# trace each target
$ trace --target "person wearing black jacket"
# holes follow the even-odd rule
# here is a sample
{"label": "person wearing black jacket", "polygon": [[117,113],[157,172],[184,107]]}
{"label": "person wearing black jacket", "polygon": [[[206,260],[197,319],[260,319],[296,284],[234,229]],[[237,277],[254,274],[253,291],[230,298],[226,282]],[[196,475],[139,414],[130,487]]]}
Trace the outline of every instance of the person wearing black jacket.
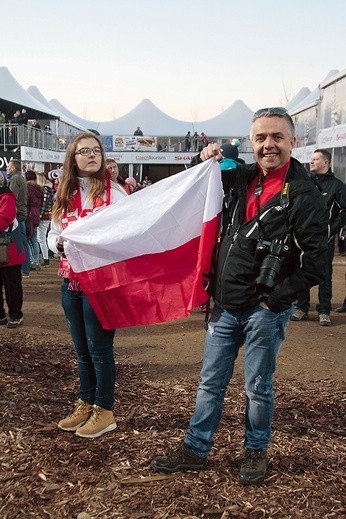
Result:
{"label": "person wearing black jacket", "polygon": [[[233,373],[234,364],[241,346],[245,344],[244,362],[246,396],[244,454],[240,468],[240,484],[253,484],[263,481],[267,468],[267,451],[270,440],[274,401],[272,382],[277,356],[285,335],[285,330],[291,316],[292,306],[299,292],[322,282],[327,246],[327,212],[323,198],[303,166],[290,156],[295,143],[293,120],[284,108],[275,107],[258,110],[254,115],[250,132],[256,163],[251,165],[244,164],[222,172],[225,199],[219,248],[212,285],[214,304],[206,335],[202,368],[194,412],[184,441],[168,455],[155,457],[150,463],[154,470],[169,473],[185,469],[198,470],[204,467],[213,443],[213,436],[219,426],[227,387]],[[222,160],[222,149],[215,143],[207,146],[193,162],[197,163],[212,158]]]}
{"label": "person wearing black jacket", "polygon": [[[319,284],[318,293],[318,302],[316,309],[319,315],[319,321],[322,326],[330,326],[331,322],[330,318],[332,294],[332,282],[333,262],[335,246],[335,237],[346,223],[346,186],[342,181],[336,178],[330,168],[331,162],[331,154],[326,149],[317,149],[313,154],[310,163],[311,176],[321,190],[326,202],[329,216],[328,229],[328,252],[325,270],[324,280]],[[299,296],[290,320],[299,321],[308,319],[308,313],[310,306],[310,292],[307,288]]]}

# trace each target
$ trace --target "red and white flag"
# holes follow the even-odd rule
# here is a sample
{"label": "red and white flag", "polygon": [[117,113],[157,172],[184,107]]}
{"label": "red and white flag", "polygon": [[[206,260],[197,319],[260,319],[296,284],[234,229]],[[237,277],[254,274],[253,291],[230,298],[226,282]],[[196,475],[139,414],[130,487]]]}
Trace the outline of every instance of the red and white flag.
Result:
{"label": "red and white flag", "polygon": [[203,283],[204,275],[210,271],[211,256],[219,231],[223,194],[219,165],[213,158],[199,165],[160,181],[93,214],[78,220],[64,230],[61,236],[64,241],[66,255],[81,285],[102,325],[106,329],[152,324],[189,316],[192,309],[204,303],[207,298]]}

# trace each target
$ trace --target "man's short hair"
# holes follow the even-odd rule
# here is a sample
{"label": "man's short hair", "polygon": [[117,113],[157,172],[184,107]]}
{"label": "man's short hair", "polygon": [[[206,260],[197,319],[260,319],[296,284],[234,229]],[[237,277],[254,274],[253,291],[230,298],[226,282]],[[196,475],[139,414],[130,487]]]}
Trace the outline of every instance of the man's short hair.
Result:
{"label": "man's short hair", "polygon": [[15,169],[17,170],[15,171],[21,171],[21,162],[17,159],[11,159],[10,161]]}
{"label": "man's short hair", "polygon": [[330,164],[332,159],[331,153],[328,150],[324,149],[317,149],[313,152],[316,153],[321,153]]}

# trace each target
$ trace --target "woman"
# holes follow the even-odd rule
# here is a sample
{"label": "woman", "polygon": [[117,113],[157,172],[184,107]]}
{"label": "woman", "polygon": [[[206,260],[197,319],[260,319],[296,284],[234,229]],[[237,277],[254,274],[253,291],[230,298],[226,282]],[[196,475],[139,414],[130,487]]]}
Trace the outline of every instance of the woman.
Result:
{"label": "woman", "polygon": [[114,330],[104,330],[79,284],[63,252],[63,245],[60,240],[61,231],[78,219],[96,211],[102,207],[115,203],[127,195],[121,187],[111,182],[109,176],[105,176],[105,159],[102,144],[98,137],[90,133],[81,133],[74,137],[68,147],[52,213],[51,228],[48,234],[48,246],[55,254],[62,254],[58,274],[63,277],[62,288],[62,304],[69,329],[76,349],[80,383],[79,399],[72,413],[58,423],[58,427],[66,431],[75,431],[76,435],[89,438],[97,437],[116,428],[113,412],[115,377],[115,366],[113,348]]}
{"label": "woman", "polygon": [[40,222],[40,215],[43,199],[44,192],[42,187],[37,184],[37,178],[36,173],[32,170],[26,170],[25,176],[27,183],[28,192],[27,201],[27,217],[30,221],[31,225],[31,232],[28,236],[31,251],[30,266],[31,270],[35,270],[40,268],[39,261],[39,248],[37,236],[38,229]]}
{"label": "woman", "polygon": [[[0,236],[4,236],[6,233],[10,233],[10,238],[8,259],[8,263],[0,263],[0,325],[7,325],[8,328],[16,328],[23,323],[23,312],[22,314],[23,296],[21,266],[25,258],[25,254],[21,235],[21,231],[16,218],[16,196],[5,184],[5,180],[3,175],[0,171]],[[6,312],[4,306],[3,289],[4,287],[6,302],[8,307],[9,319],[6,316]]]}
{"label": "woman", "polygon": [[39,225],[37,231],[37,238],[41,251],[43,260],[42,263],[43,266],[49,266],[49,254],[47,242],[47,235],[50,224],[52,212],[52,208],[55,192],[52,182],[47,178],[44,173],[37,173],[37,183],[42,187],[44,191],[43,196],[43,201],[40,210],[40,220]]}

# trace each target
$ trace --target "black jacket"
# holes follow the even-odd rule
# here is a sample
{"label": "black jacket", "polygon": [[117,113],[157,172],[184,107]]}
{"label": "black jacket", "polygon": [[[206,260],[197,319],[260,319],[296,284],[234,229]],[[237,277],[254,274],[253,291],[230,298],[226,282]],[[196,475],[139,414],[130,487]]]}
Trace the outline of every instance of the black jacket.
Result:
{"label": "black jacket", "polygon": [[[222,172],[225,200],[223,215],[223,227],[212,286],[212,295],[217,305],[231,311],[244,311],[258,304],[264,298],[270,310],[277,313],[289,308],[296,299],[298,293],[320,283],[324,275],[327,246],[327,230],[328,218],[324,199],[304,168],[298,161],[292,158],[291,163],[286,175],[286,180],[289,184],[288,198],[283,198],[282,204],[289,204],[285,210],[280,203],[280,194],[273,197],[260,209],[260,233],[258,229],[257,216],[244,224],[245,212],[245,200],[247,187],[259,172],[257,164],[239,166],[235,169]],[[279,255],[282,263],[273,290],[265,290],[257,285],[256,280],[264,257],[268,255],[269,249],[261,253],[255,253],[260,239],[268,243],[276,239],[287,245],[289,250]]]}
{"label": "black jacket", "polygon": [[336,177],[330,169],[326,174],[311,174],[312,178],[316,181],[321,188],[322,193],[325,198],[328,210],[329,218],[328,236],[329,240],[333,239],[335,235],[339,233],[340,229],[346,225],[346,185]]}

